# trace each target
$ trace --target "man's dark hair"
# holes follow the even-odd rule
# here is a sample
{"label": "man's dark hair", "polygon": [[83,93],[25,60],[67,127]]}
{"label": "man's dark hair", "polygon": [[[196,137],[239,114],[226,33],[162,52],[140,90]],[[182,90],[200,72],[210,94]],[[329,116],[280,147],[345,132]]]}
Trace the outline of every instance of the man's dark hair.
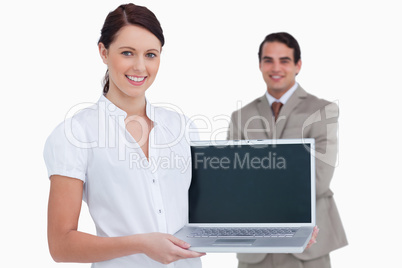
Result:
{"label": "man's dark hair", "polygon": [[285,45],[293,50],[294,63],[297,64],[301,57],[301,53],[299,45],[297,41],[293,36],[288,33],[284,32],[279,32],[277,33],[273,33],[266,36],[264,40],[260,45],[258,54],[259,60],[259,62],[261,62],[262,52],[263,45],[268,42],[279,42],[285,44]]}

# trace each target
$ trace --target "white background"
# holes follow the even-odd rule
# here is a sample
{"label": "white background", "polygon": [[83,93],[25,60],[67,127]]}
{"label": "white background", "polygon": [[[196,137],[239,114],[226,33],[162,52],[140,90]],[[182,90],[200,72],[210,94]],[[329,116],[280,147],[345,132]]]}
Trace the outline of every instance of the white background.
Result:
{"label": "white background", "polygon": [[[331,101],[337,101],[340,107],[339,134],[339,162],[331,185],[351,245],[331,253],[333,267],[387,267],[400,262],[400,247],[401,206],[401,152],[400,101],[402,61],[401,14],[396,1],[211,1],[136,1],[149,8],[156,14],[162,25],[166,39],[160,70],[157,79],[147,94],[149,101],[173,103],[189,116],[205,116],[212,121],[212,129],[202,137],[207,139],[212,135],[223,138],[227,123],[224,119],[239,107],[264,94],[265,86],[258,68],[257,52],[259,44],[268,33],[285,30],[295,36],[301,45],[303,65],[297,81],[310,93]],[[45,139],[73,106],[85,102],[96,102],[101,93],[101,80],[106,69],[99,57],[97,47],[100,30],[107,13],[123,2],[117,1],[22,1],[4,1],[0,4],[1,50],[0,62],[1,70],[1,164],[0,173],[1,239],[1,262],[9,267],[89,267],[89,264],[55,264],[48,253],[46,235],[46,215],[49,184],[42,155]],[[236,267],[235,254],[209,254],[203,258],[204,267]],[[80,230],[93,232],[93,226],[84,204]],[[391,230],[376,234],[381,226]]]}

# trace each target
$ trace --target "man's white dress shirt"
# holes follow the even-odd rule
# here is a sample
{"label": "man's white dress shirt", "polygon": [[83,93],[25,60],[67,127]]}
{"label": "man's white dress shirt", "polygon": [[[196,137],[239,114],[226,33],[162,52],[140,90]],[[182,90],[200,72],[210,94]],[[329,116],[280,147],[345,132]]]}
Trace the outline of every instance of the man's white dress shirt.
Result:
{"label": "man's white dress shirt", "polygon": [[277,102],[281,102],[284,106],[288,100],[296,90],[298,86],[298,85],[297,81],[291,88],[282,95],[280,99],[277,99],[268,93],[268,91],[266,91],[266,96],[269,104],[272,105],[272,103]]}
{"label": "man's white dress shirt", "polygon": [[[96,104],[79,112],[56,127],[46,142],[44,155],[49,177],[55,174],[79,179],[84,182],[83,200],[87,203],[91,215],[95,223],[98,236],[107,237],[125,236],[142,233],[159,232],[173,234],[187,223],[188,211],[188,190],[191,178],[191,160],[189,140],[197,137],[196,130],[184,115],[162,108],[153,106],[146,102],[146,115],[154,122],[149,137],[149,161],[145,156],[141,148],[125,128],[126,113],[102,95]],[[144,254],[136,254],[93,264],[93,268],[156,267],[201,267],[200,258],[181,260],[169,265],[163,265],[151,259]]]}

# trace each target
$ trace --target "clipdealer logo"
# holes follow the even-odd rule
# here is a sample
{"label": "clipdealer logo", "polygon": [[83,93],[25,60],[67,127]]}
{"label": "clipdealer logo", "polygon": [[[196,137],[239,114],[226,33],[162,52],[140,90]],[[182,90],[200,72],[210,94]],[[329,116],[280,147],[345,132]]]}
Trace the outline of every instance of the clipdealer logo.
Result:
{"label": "clipdealer logo", "polygon": [[143,157],[139,153],[131,152],[129,155],[129,165],[130,169],[149,169],[152,173],[156,173],[160,169],[172,169],[179,170],[181,174],[185,173],[185,172],[190,170],[191,164],[191,156],[186,157],[176,154],[172,151],[169,155],[163,156],[154,157],[150,156],[148,159]]}
{"label": "clipdealer logo", "polygon": [[[136,142],[124,131],[125,127],[125,116],[119,115],[107,115],[106,110],[113,112],[117,107],[113,104],[101,101],[97,103],[80,103],[72,107],[68,112],[65,118],[65,134],[70,143],[76,147],[85,149],[99,147],[118,148],[119,152],[118,154],[119,160],[127,160],[128,156],[127,149],[134,148],[140,148],[140,144]],[[256,116],[249,118],[245,124],[244,133],[238,128],[236,133],[231,129],[226,128],[231,124],[231,118],[226,115],[218,115],[211,118],[200,114],[194,115],[189,118],[184,117],[182,110],[177,106],[167,103],[158,103],[153,105],[150,114],[155,113],[154,108],[164,108],[178,113],[180,117],[180,131],[179,135],[166,143],[159,144],[155,142],[155,137],[150,137],[149,141],[154,141],[149,146],[155,148],[168,148],[175,145],[180,142],[183,138],[190,142],[190,135],[194,134],[201,135],[203,140],[223,140],[217,138],[227,134],[229,129],[229,137],[241,137],[243,133],[246,139],[252,139],[256,137],[260,137],[262,132],[269,132],[273,135],[273,139],[276,139],[276,132],[277,128],[275,124],[270,127],[266,118],[261,116]],[[338,124],[337,119],[339,115],[339,103],[335,101],[318,110],[307,117],[303,122],[300,132],[297,136],[303,139],[310,137],[308,133],[310,128],[325,128],[327,137],[325,144],[321,144],[319,149],[314,152],[317,159],[325,163],[334,167],[338,165],[339,159],[337,137],[338,139]],[[76,114],[85,109],[95,110],[98,114],[98,137],[89,140],[81,139],[79,134],[82,129],[75,123],[73,119]],[[260,164],[257,159],[236,159],[237,167],[241,167],[243,162],[250,167],[254,166],[269,167],[267,158]],[[219,161],[212,159],[212,161],[208,160],[212,166],[221,165],[225,168],[229,159],[223,159]],[[236,108],[241,112],[242,102],[238,100]],[[265,128],[259,128],[254,122],[262,122]],[[277,165],[281,166],[281,162],[279,159],[275,164],[271,164],[271,168]],[[287,119],[283,116],[278,121]],[[196,129],[193,123],[198,124]],[[239,121],[242,116],[238,116]],[[241,121],[236,124],[240,125]]]}
{"label": "clipdealer logo", "polygon": [[265,156],[261,157],[254,156],[250,156],[250,153],[240,154],[236,152],[233,157],[230,158],[226,156],[222,157],[213,157],[207,156],[203,153],[195,153],[194,166],[195,169],[255,169],[286,169],[287,165],[285,158],[274,153],[270,152]]}

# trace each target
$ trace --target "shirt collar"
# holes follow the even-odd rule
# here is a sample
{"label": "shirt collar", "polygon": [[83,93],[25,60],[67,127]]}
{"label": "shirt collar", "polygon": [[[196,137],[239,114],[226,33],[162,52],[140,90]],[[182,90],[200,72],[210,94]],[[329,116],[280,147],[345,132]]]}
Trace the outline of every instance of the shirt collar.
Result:
{"label": "shirt collar", "polygon": [[292,95],[296,90],[298,86],[298,84],[296,81],[295,84],[283,95],[282,96],[279,100],[275,98],[266,91],[266,96],[268,101],[271,106],[273,102],[280,102],[284,104],[286,104],[286,103]]}
{"label": "shirt collar", "polygon": [[[118,107],[108,99],[102,94],[99,99],[98,102],[98,106],[105,110],[105,111],[108,115],[121,116],[127,117],[127,113],[123,110]],[[156,109],[153,105],[152,106],[146,98],[146,114],[150,120],[151,119],[153,122],[157,123],[157,116],[155,116]]]}

